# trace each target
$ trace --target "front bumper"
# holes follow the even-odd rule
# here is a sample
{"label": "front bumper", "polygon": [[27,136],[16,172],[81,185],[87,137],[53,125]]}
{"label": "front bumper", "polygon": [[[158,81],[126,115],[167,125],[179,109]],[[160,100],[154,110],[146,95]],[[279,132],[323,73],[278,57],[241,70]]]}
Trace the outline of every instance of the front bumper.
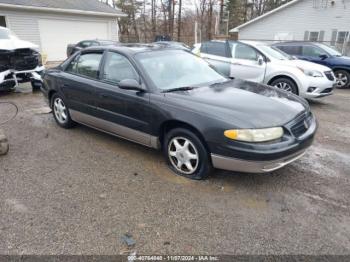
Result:
{"label": "front bumper", "polygon": [[257,161],[245,160],[227,157],[222,156],[213,154],[211,155],[212,163],[215,168],[231,171],[249,173],[265,173],[274,171],[283,167],[291,163],[300,158],[305,154],[305,150],[296,153],[290,156],[284,157],[276,160],[268,161]]}
{"label": "front bumper", "polygon": [[[326,77],[318,77],[320,78],[314,77],[308,77],[311,78],[305,91],[302,95],[303,97],[308,99],[325,97],[333,94],[333,90],[335,86],[336,82],[334,77],[333,81],[330,80]],[[312,91],[309,90],[312,89]]]}
{"label": "front bumper", "polygon": [[245,143],[229,140],[225,143],[213,144],[209,144],[211,147],[211,157],[212,163],[215,168],[232,171],[252,173],[264,173],[273,171],[283,167],[303,156],[307,148],[311,146],[317,129],[317,121],[311,113],[306,113],[298,116],[288,123],[284,125],[285,133],[283,137],[277,141],[269,143]]}
{"label": "front bumper", "polygon": [[41,73],[45,70],[45,66],[37,66],[37,67],[31,70],[15,71],[17,70],[8,70],[1,72],[0,73],[0,90],[8,90],[18,86],[19,83],[27,82],[32,80],[38,82],[42,82]]}

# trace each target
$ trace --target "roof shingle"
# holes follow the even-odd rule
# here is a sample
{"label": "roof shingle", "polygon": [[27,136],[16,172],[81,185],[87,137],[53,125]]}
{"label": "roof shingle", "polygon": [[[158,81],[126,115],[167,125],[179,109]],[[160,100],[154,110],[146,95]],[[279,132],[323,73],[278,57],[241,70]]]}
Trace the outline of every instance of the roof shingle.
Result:
{"label": "roof shingle", "polygon": [[123,13],[119,10],[113,8],[96,0],[0,0],[0,4],[6,4],[24,6],[29,6],[41,8],[52,8],[72,10],[76,10],[92,12],[99,12],[113,14],[118,14],[122,15]]}

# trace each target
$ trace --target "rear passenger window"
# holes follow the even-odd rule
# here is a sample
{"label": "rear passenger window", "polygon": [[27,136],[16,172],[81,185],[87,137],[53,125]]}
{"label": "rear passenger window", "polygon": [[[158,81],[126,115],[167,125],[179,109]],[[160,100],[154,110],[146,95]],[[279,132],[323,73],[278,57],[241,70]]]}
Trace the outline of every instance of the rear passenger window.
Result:
{"label": "rear passenger window", "polygon": [[124,56],[120,54],[112,52],[109,52],[107,55],[102,78],[110,82],[117,83],[121,81],[121,80],[130,79],[134,79],[138,81],[138,76],[134,68],[127,58]]}
{"label": "rear passenger window", "polygon": [[224,42],[208,42],[207,44],[207,48],[206,53],[208,54],[225,57],[227,56],[226,47],[226,43]]}
{"label": "rear passenger window", "polygon": [[72,73],[84,76],[91,78],[98,79],[99,67],[102,58],[102,54],[100,53],[86,53],[88,54],[83,54],[78,57],[72,61],[69,65],[66,70],[66,72]]}

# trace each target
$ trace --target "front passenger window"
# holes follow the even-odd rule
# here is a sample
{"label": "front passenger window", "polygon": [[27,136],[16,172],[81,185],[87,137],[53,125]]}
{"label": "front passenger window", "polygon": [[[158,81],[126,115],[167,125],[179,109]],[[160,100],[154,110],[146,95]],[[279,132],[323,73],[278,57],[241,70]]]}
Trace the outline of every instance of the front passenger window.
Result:
{"label": "front passenger window", "polygon": [[315,57],[319,57],[321,55],[325,55],[326,53],[322,50],[316,47],[312,46],[303,46],[303,56]]}
{"label": "front passenger window", "polygon": [[236,59],[241,59],[257,61],[259,56],[256,50],[253,48],[247,45],[242,44],[238,43],[235,50],[235,54],[234,54]]}
{"label": "front passenger window", "polygon": [[105,63],[103,75],[103,79],[109,81],[109,82],[118,83],[122,80],[129,79],[134,79],[138,81],[138,76],[134,68],[127,58],[124,56],[117,53],[112,52],[108,52]]}

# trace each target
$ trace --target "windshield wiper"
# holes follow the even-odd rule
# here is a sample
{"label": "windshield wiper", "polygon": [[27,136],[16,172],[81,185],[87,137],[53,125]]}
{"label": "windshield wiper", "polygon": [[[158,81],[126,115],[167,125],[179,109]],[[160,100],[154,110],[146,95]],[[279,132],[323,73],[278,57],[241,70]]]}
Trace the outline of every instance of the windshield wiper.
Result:
{"label": "windshield wiper", "polygon": [[163,90],[162,93],[165,93],[179,91],[185,91],[192,90],[196,87],[187,86],[183,86],[185,87],[179,87]]}

